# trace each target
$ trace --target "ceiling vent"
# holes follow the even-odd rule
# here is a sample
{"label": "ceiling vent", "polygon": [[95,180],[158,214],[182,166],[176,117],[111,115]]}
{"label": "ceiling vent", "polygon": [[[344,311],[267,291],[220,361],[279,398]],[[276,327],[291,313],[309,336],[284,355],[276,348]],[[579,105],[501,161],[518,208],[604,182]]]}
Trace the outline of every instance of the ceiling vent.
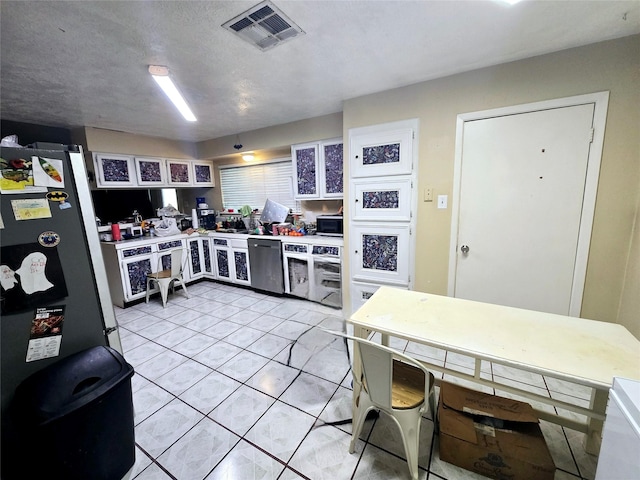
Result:
{"label": "ceiling vent", "polygon": [[258,4],[240,15],[228,21],[221,26],[235,33],[261,50],[264,51],[269,49],[299,35],[306,33],[278,9],[274,4],[268,0]]}

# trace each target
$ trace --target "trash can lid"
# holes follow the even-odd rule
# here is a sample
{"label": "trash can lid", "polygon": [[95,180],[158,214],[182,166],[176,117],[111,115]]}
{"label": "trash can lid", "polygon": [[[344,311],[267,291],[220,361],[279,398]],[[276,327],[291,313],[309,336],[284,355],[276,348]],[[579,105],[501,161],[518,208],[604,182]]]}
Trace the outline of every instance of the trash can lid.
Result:
{"label": "trash can lid", "polygon": [[133,369],[115,349],[105,346],[97,346],[75,353],[52,364],[35,373],[23,381],[16,390],[14,400],[21,411],[37,423],[53,419],[89,403],[133,375]]}

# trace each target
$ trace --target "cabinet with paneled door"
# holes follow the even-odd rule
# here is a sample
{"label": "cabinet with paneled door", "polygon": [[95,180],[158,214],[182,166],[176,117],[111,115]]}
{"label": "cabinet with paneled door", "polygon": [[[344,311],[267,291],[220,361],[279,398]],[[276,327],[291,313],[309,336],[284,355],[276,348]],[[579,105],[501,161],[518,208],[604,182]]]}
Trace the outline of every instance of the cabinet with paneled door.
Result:
{"label": "cabinet with paneled door", "polygon": [[191,238],[187,240],[188,252],[189,280],[196,280],[205,277],[213,277],[213,271],[210,252],[210,242],[208,237],[200,237],[198,238]]}
{"label": "cabinet with paneled door", "polygon": [[238,284],[251,285],[250,268],[248,250],[248,244],[246,239],[232,238],[230,242],[233,259],[232,266],[232,278],[233,282]]}
{"label": "cabinet with paneled door", "polygon": [[356,128],[349,131],[350,192],[349,225],[350,262],[351,266],[350,291],[352,312],[359,308],[380,285],[391,285],[402,288],[412,288],[415,259],[415,217],[412,213],[416,207],[417,158],[416,135],[418,128],[417,118],[385,124]]}
{"label": "cabinet with paneled door", "polygon": [[334,199],[343,197],[343,144],[342,139],[333,139],[329,140],[318,141],[302,144],[297,144],[291,146],[294,177],[294,191],[296,199]]}
{"label": "cabinet with paneled door", "polygon": [[248,254],[247,240],[243,238],[221,237],[214,236],[211,240],[212,244],[212,252],[216,280],[226,281],[239,284],[250,285],[250,268]]}
{"label": "cabinet with paneled door", "polygon": [[137,186],[136,172],[135,169],[134,156],[126,155],[103,153],[93,153],[96,182],[97,188],[129,188]]}
{"label": "cabinet with paneled door", "polygon": [[[120,263],[120,268],[122,275],[122,284],[124,287],[124,300],[128,302],[142,298],[146,295],[146,282],[148,273],[157,272],[157,254],[155,251],[155,245],[146,245],[142,246],[123,249],[119,251]],[[158,290],[154,288],[152,291],[154,293]]]}
{"label": "cabinet with paneled door", "polygon": [[213,163],[209,161],[188,159],[171,159],[104,153],[93,153],[97,188],[139,188],[188,187],[215,187]]}

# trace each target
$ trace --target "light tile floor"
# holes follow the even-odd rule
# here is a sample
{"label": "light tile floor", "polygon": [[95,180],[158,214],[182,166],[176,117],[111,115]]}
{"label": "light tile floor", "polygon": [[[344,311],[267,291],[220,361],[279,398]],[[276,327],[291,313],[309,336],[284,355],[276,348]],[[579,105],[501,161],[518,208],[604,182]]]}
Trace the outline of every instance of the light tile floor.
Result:
{"label": "light tile floor", "polygon": [[[225,284],[207,281],[187,286],[191,299],[178,290],[163,309],[159,298],[116,311],[125,358],[135,369],[132,386],[135,415],[136,463],[126,478],[140,480],[278,480],[410,479],[398,430],[385,415],[367,421],[354,455],[348,453],[351,430],[351,377],[345,343],[321,331],[318,326],[339,330],[345,328],[341,311],[293,298],[273,296]],[[557,468],[556,480],[594,479],[597,458],[583,452],[582,434],[542,421],[542,428]],[[422,423],[420,445],[420,479],[479,479],[484,478],[439,460],[437,435],[429,415]],[[588,393],[553,380],[487,364],[482,374],[528,384],[532,390],[554,397],[573,396],[588,401]],[[465,371],[473,371],[473,360],[460,355],[446,353],[394,338],[391,345],[418,359],[422,357]]]}

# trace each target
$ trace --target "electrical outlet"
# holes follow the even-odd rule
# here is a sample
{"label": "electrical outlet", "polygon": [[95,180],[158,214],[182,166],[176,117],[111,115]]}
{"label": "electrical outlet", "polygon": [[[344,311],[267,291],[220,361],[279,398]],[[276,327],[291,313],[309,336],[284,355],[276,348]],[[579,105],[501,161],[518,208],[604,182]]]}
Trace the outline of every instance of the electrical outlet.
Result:
{"label": "electrical outlet", "polygon": [[438,201],[437,208],[442,209],[446,209],[447,207],[448,200],[448,196],[446,195],[438,195]]}

